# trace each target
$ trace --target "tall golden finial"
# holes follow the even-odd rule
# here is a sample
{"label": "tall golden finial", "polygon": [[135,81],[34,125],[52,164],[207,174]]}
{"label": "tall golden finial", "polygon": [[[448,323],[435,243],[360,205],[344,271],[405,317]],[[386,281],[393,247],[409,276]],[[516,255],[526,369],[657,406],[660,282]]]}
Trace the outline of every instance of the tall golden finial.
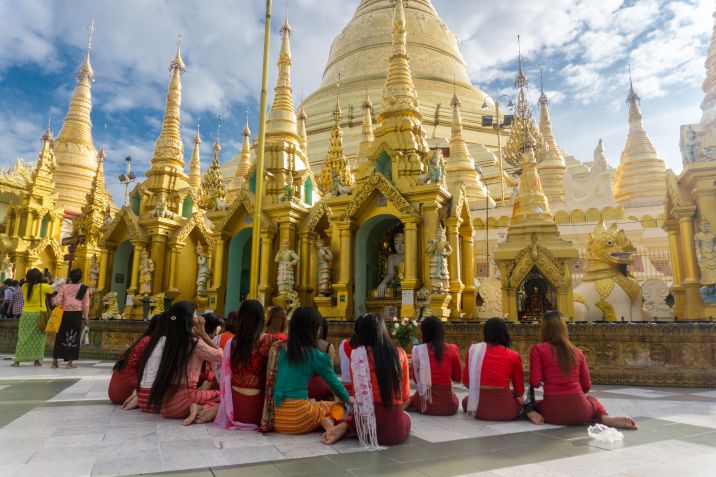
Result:
{"label": "tall golden finial", "polygon": [[336,104],[334,110],[332,114],[335,122],[338,124],[342,116],[342,113],[340,105],[340,87],[341,75],[339,72],[338,76],[338,80],[336,83]]}
{"label": "tall golden finial", "polygon": [[246,182],[248,173],[251,167],[251,149],[250,138],[251,132],[249,126],[249,112],[246,108],[246,116],[245,125],[242,132],[243,140],[238,162],[234,174],[231,185],[231,190],[232,192],[242,188]]}
{"label": "tall golden finial", "polygon": [[216,140],[213,149],[214,153],[218,155],[218,153],[221,151],[220,140],[221,116],[220,114],[218,117]]}
{"label": "tall golden finial", "polygon": [[200,201],[200,206],[208,210],[218,210],[225,199],[226,193],[223,179],[220,168],[219,154],[221,150],[219,139],[220,131],[220,122],[218,123],[216,141],[213,150],[213,157],[209,167],[203,177],[201,186],[202,190],[202,197]]}
{"label": "tall golden finial", "polygon": [[544,90],[544,82],[542,68],[540,72],[541,93],[538,101],[540,106],[539,130],[544,140],[545,148],[542,159],[538,168],[542,182],[544,191],[551,203],[564,202],[565,197],[564,184],[564,176],[566,172],[566,167],[564,159],[556,143],[552,128],[550,115],[548,107],[549,101]]}
{"label": "tall golden finial", "polygon": [[630,88],[629,93],[626,100],[627,104],[631,106],[634,104],[639,104],[641,99],[635,91],[633,85],[631,66],[630,62],[628,65],[629,82]]}
{"label": "tall golden finial", "polygon": [[87,29],[88,31],[88,37],[86,53],[85,59],[78,69],[76,73],[76,77],[79,82],[86,77],[89,82],[94,82],[94,73],[90,61],[90,54],[92,46],[92,41],[94,29],[94,17]]}
{"label": "tall golden finial", "polygon": [[193,139],[193,147],[192,156],[189,169],[189,176],[188,183],[191,188],[196,194],[200,194],[201,188],[201,170],[200,147],[202,141],[200,135],[200,121],[198,118],[197,123],[196,133]]}
{"label": "tall golden finial", "polygon": [[174,71],[180,74],[185,73],[185,65],[182,59],[181,50],[181,34],[179,32],[177,42],[177,52],[174,59],[170,62],[169,67],[170,72]]}
{"label": "tall golden finial", "polygon": [[319,188],[324,196],[335,195],[337,186],[348,186],[352,185],[354,181],[349,162],[345,156],[343,145],[343,134],[340,123],[341,115],[341,110],[339,101],[340,91],[340,73],[336,86],[337,95],[336,102],[336,106],[333,113],[335,123],[331,135],[331,141],[321,170],[317,180]]}
{"label": "tall golden finial", "polygon": [[292,60],[290,44],[290,39],[292,30],[287,15],[280,29],[282,40],[277,64],[278,68],[278,76],[276,85],[274,91],[274,100],[271,106],[266,123],[266,133],[270,136],[274,134],[280,135],[289,134],[294,136],[298,136],[296,115],[292,101],[292,95],[291,74]]}

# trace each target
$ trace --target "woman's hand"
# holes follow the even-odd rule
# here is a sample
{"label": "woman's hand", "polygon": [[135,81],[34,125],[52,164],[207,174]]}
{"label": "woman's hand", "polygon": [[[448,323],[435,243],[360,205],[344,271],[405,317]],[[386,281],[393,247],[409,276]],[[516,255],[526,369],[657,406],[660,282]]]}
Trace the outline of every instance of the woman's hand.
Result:
{"label": "woman's hand", "polygon": [[205,326],[205,321],[203,317],[199,315],[194,315],[193,330],[193,334],[197,337],[206,337]]}

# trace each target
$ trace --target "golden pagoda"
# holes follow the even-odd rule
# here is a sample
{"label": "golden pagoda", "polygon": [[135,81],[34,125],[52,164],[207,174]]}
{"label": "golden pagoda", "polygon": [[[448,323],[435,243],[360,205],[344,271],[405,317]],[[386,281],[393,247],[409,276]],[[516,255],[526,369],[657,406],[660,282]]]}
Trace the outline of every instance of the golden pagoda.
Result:
{"label": "golden pagoda", "polygon": [[538,167],[544,191],[548,199],[551,204],[563,203],[565,199],[564,176],[566,172],[566,166],[560,150],[557,145],[553,134],[550,115],[548,107],[549,101],[544,90],[544,85],[542,82],[541,89],[541,93],[539,98],[540,112],[539,129],[544,139],[546,147],[545,155]]}
{"label": "golden pagoda", "polygon": [[332,132],[331,140],[331,144],[317,180],[318,186],[324,196],[328,196],[339,193],[335,189],[341,186],[346,187],[350,187],[354,181],[349,162],[344,154],[343,143],[343,134],[340,123],[341,117],[341,110],[339,101],[337,97],[336,105],[334,113],[335,125]]}
{"label": "golden pagoda", "polygon": [[201,181],[202,183],[201,170],[200,147],[202,141],[200,135],[198,125],[197,130],[193,140],[193,147],[191,160],[189,168],[188,183],[192,190],[197,196],[201,196]]}
{"label": "golden pagoda", "polygon": [[251,144],[250,139],[251,133],[248,122],[248,114],[247,114],[245,126],[244,127],[242,133],[243,140],[238,162],[234,173],[229,191],[229,195],[231,196],[240,189],[244,188],[248,180],[247,176],[251,166]]}
{"label": "golden pagoda", "polygon": [[201,185],[202,195],[198,206],[208,210],[216,210],[225,206],[226,191],[224,185],[224,181],[220,169],[219,155],[221,148],[219,137],[218,131],[216,139],[213,149],[213,157],[209,167],[203,177]]}

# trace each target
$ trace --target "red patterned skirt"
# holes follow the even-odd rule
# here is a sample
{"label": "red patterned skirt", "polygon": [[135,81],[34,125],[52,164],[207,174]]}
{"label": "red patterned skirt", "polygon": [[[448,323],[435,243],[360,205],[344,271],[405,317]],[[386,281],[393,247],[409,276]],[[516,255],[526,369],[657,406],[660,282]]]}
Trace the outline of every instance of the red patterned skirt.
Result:
{"label": "red patterned skirt", "polygon": [[426,415],[443,416],[453,415],[457,412],[459,405],[458,399],[456,395],[453,391],[451,385],[431,385],[431,402],[427,403],[426,411],[422,411],[421,400],[417,391],[413,396],[411,405],[419,412]]}
{"label": "red patterned skirt", "polygon": [[[402,405],[393,404],[387,407],[380,403],[375,403],[375,412],[377,432],[377,437],[379,445],[396,445],[405,442],[410,434],[411,426],[411,420],[409,415],[403,409]],[[348,425],[351,432],[356,433],[356,424],[351,413],[345,420]]]}
{"label": "red patterned skirt", "polygon": [[[475,418],[480,420],[493,421],[509,421],[517,419],[520,414],[524,401],[523,397],[516,397],[511,389],[503,389],[481,388],[479,402]],[[462,402],[463,411],[467,410],[468,397],[466,396]]]}
{"label": "red patterned skirt", "polygon": [[137,387],[138,377],[130,374],[123,370],[121,371],[113,371],[109,384],[108,391],[109,400],[114,404],[122,405]]}
{"label": "red patterned skirt", "polygon": [[155,406],[148,406],[148,401],[150,396],[151,390],[150,388],[143,388],[139,387],[137,392],[138,402],[139,407],[143,412],[154,413],[158,412]]}
{"label": "red patterned skirt", "polygon": [[583,425],[592,422],[599,422],[602,416],[608,414],[602,404],[595,398],[590,396],[586,396],[582,393],[577,394],[563,395],[546,395],[542,401],[536,401],[537,406],[546,423],[558,425]]}
{"label": "red patterned skirt", "polygon": [[248,396],[240,393],[233,389],[232,390],[232,395],[234,414],[234,420],[247,424],[251,424],[260,425],[264,406],[264,398],[265,396],[263,392],[253,396]]}
{"label": "red patterned skirt", "polygon": [[160,410],[160,415],[165,418],[174,419],[184,419],[189,415],[191,404],[200,404],[203,408],[207,408],[220,404],[220,391],[216,390],[199,390],[186,387],[181,387],[175,394],[165,397]]}

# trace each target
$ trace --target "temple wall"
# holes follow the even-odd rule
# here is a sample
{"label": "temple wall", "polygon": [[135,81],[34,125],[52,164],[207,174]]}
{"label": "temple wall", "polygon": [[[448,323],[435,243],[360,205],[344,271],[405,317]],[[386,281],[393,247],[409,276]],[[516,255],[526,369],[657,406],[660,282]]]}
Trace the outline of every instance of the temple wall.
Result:
{"label": "temple wall", "polygon": [[[672,322],[668,323],[605,323],[569,324],[570,337],[584,352],[589,364],[592,380],[596,384],[643,386],[696,387],[716,388],[716,323],[696,323]],[[81,347],[81,358],[113,359],[138,338],[147,326],[147,322],[117,321],[92,321],[90,335],[90,345]],[[513,347],[522,356],[525,369],[529,368],[529,348],[538,342],[539,324],[507,324],[514,343]],[[446,340],[460,346],[460,355],[464,356],[466,347],[482,336],[482,323],[453,323],[446,325]],[[18,320],[1,320],[0,325],[0,353],[14,353],[17,334]],[[340,340],[352,334],[353,322],[333,322],[329,323],[330,340],[337,346]],[[46,355],[51,356],[53,337],[47,337]]]}

